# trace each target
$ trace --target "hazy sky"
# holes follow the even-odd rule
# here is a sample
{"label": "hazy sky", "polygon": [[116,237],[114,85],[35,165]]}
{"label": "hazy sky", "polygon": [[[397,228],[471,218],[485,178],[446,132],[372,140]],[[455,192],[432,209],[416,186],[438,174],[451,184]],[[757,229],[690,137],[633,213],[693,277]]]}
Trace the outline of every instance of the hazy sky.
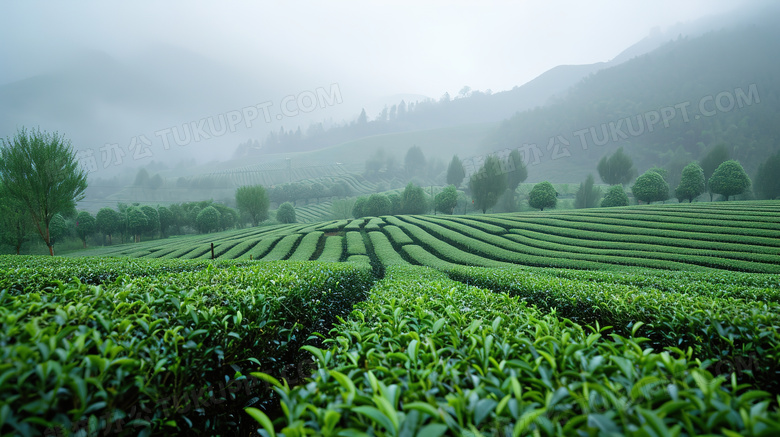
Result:
{"label": "hazy sky", "polygon": [[589,63],[608,60],[652,30],[741,7],[748,2],[711,0],[677,1],[484,1],[415,1],[380,2],[358,1],[323,2],[301,1],[269,2],[4,2],[0,19],[0,84],[42,71],[79,48],[100,49],[120,59],[129,57],[157,42],[180,47],[251,73],[268,71],[295,76],[298,83],[284,86],[314,87],[337,82],[345,89],[363,93],[368,97],[408,93],[439,97],[445,92],[456,94],[464,84],[480,90],[502,91],[524,83],[555,65]]}

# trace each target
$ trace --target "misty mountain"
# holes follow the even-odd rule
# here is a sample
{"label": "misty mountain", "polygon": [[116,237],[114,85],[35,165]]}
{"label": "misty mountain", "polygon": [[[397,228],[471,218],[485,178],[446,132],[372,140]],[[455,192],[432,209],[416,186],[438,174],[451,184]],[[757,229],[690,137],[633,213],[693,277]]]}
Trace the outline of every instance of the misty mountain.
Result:
{"label": "misty mountain", "polygon": [[120,60],[99,51],[83,51],[75,53],[65,62],[37,75],[0,86],[0,133],[10,136],[20,127],[36,127],[64,134],[77,150],[92,149],[100,162],[100,148],[109,143],[117,143],[126,153],[124,165],[133,157],[127,147],[133,137],[143,135],[152,142],[152,158],[138,161],[137,165],[148,163],[149,159],[176,161],[196,155],[203,159],[229,159],[224,150],[233,148],[244,137],[265,135],[270,129],[270,124],[258,119],[250,130],[242,123],[237,126],[236,135],[213,138],[165,150],[162,140],[155,132],[265,102],[279,102],[284,95],[304,89],[302,73],[289,70],[277,64],[273,70],[261,74],[244,72],[223,63],[176,47],[157,45]]}
{"label": "misty mountain", "polygon": [[[573,86],[598,71],[613,67],[657,49],[681,35],[698,36],[708,31],[722,27],[724,23],[724,17],[706,17],[689,23],[681,23],[662,32],[656,28],[648,36],[631,45],[609,61],[582,65],[562,65],[554,67],[528,82],[509,90],[497,92],[475,90],[465,87],[458,96],[445,95],[438,99],[407,95],[387,103],[383,109],[374,102],[366,105],[367,109],[350,123],[343,123],[327,128],[319,123],[313,123],[308,126],[271,131],[264,140],[255,139],[240,145],[234,154],[234,158],[273,153],[311,151],[372,135],[434,129],[465,124],[498,122],[523,111],[543,106],[562,96]],[[745,16],[728,17],[730,23],[742,22],[753,17],[751,13]]]}
{"label": "misty mountain", "polygon": [[529,165],[529,180],[565,176],[580,179],[595,171],[596,162],[603,156],[622,146],[633,159],[640,172],[654,166],[665,166],[669,171],[672,184],[686,162],[700,158],[717,143],[725,143],[731,151],[731,158],[740,160],[751,175],[763,160],[780,148],[780,58],[780,32],[768,17],[763,21],[714,32],[695,38],[681,38],[654,51],[611,68],[602,70],[586,79],[549,105],[520,113],[503,123],[487,141],[483,151],[490,152],[521,148]]}

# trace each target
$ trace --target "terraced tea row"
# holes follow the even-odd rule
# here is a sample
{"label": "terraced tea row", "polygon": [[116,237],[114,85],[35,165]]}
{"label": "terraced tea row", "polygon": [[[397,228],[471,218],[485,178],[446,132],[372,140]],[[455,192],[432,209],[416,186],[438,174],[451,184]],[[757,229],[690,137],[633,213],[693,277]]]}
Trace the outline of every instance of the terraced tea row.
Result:
{"label": "terraced tea row", "polygon": [[756,390],[757,385],[739,385],[736,374],[677,348],[656,352],[645,350],[647,326],[637,322],[618,335],[607,328],[585,328],[555,314],[533,308],[521,298],[458,283],[437,272],[422,267],[390,266],[384,279],[376,284],[367,301],[359,304],[349,319],[335,327],[325,349],[306,347],[317,361],[310,381],[294,387],[261,372],[253,375],[272,384],[279,397],[280,410],[247,408],[267,435],[513,435],[572,436],[591,435],[770,435],[780,432],[780,417],[769,393]]}
{"label": "terraced tea row", "polygon": [[[317,259],[326,253],[326,259],[343,261],[354,255],[362,255],[386,266],[403,262],[445,269],[458,265],[493,267],[510,267],[523,266],[605,270],[649,269],[699,271],[725,270],[764,273],[780,273],[780,202],[759,202],[721,203],[722,208],[704,204],[647,206],[558,212],[455,216],[399,216],[275,226],[98,249],[84,254],[154,258],[211,258],[211,243],[217,259],[294,260]],[[325,239],[334,236],[344,237],[343,250],[340,254],[334,242],[325,253]],[[386,238],[370,237],[371,233],[382,233]],[[376,240],[381,253],[369,243]]]}

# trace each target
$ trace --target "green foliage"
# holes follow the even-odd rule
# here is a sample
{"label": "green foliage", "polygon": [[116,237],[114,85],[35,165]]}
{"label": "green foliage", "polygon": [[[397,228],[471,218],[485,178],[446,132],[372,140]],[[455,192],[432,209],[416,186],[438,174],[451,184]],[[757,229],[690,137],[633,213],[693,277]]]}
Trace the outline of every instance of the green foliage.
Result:
{"label": "green foliage", "polygon": [[208,206],[200,211],[197,216],[196,220],[196,224],[199,232],[204,233],[208,233],[214,230],[218,229],[221,216],[219,212],[216,208],[212,206]]}
{"label": "green foliage", "polygon": [[381,194],[371,194],[367,200],[363,209],[363,215],[376,217],[390,214],[391,210],[391,203],[389,199],[385,195]]}
{"label": "green foliage", "polygon": [[764,162],[759,165],[754,184],[756,193],[761,199],[775,199],[780,197],[780,172],[780,151],[771,156]]}
{"label": "green foliage", "polygon": [[82,199],[87,186],[87,177],[85,171],[81,169],[69,141],[55,133],[51,134],[36,129],[28,131],[22,127],[13,139],[0,139],[2,146],[0,153],[0,181],[7,195],[23,204],[37,231],[49,248],[50,255],[54,255],[50,229],[50,223],[56,214],[66,214],[75,210],[76,202]]}
{"label": "green foliage", "polygon": [[[89,425],[95,434],[139,435],[232,435],[245,416],[237,412],[255,396],[272,397],[271,390],[248,373],[261,369],[279,379],[289,367],[305,361],[300,347],[322,345],[315,332],[327,332],[339,317],[346,317],[354,304],[363,299],[372,281],[369,270],[345,264],[299,263],[292,262],[238,266],[185,262],[145,262],[122,260],[82,259],[77,263],[36,258],[0,257],[0,326],[0,352],[4,363],[15,363],[4,370],[0,390],[11,396],[0,396],[0,432],[5,435],[42,435],[45,427],[51,433],[86,431]],[[121,278],[95,286],[67,280],[100,271],[115,271]],[[28,276],[14,273],[18,268],[30,272],[43,272],[64,279],[43,291]],[[166,268],[181,269],[182,273],[165,273]],[[69,265],[60,273],[60,265]]]}
{"label": "green foliage", "polygon": [[286,202],[280,205],[276,213],[276,220],[282,223],[295,223],[296,221],[295,209],[293,205],[288,202]]}
{"label": "green foliage", "polygon": [[58,242],[62,240],[69,235],[71,230],[65,218],[60,214],[55,214],[52,218],[49,226],[50,238],[52,242]]}
{"label": "green foliage", "polygon": [[748,434],[755,425],[770,433],[780,429],[780,421],[769,392],[755,391],[712,373],[713,369],[679,348],[658,352],[646,350],[646,325],[636,324],[625,335],[615,334],[602,325],[585,327],[531,306],[521,298],[461,284],[427,268],[392,265],[365,302],[361,302],[349,318],[336,325],[326,349],[306,347],[317,365],[310,379],[295,388],[260,373],[254,375],[273,384],[285,413],[271,417],[255,408],[246,409],[267,435],[431,435],[595,435],[599,434],[630,435],[637,429],[652,428],[657,435],[673,435],[675,430],[686,435],[713,434],[725,429],[737,434]]}
{"label": "green foliage", "polygon": [[507,176],[498,157],[491,155],[486,158],[482,167],[475,173],[471,177],[469,184],[471,194],[475,207],[484,213],[496,204],[501,194],[506,190],[507,184]]}
{"label": "green foliage", "polygon": [[553,186],[549,182],[545,181],[535,185],[529,193],[528,203],[533,208],[539,209],[542,211],[546,208],[554,208],[557,203],[557,193]]}
{"label": "green foliage", "polygon": [[589,174],[585,181],[581,183],[575,196],[574,207],[578,209],[598,207],[601,195],[601,189],[597,187],[594,187],[594,180],[593,176]]}
{"label": "green foliage", "polygon": [[143,212],[147,219],[147,223],[143,231],[154,237],[156,233],[160,230],[160,220],[158,210],[148,205],[144,205],[139,208]]}
{"label": "green foliage", "polygon": [[527,168],[526,168],[521,155],[517,149],[513,149],[507,158],[507,189],[514,193],[518,186],[527,179]]}
{"label": "green foliage", "polygon": [[[269,197],[265,189],[258,184],[253,186],[244,186],[237,188],[235,196],[237,206],[240,212],[247,215],[252,222],[253,226],[257,226],[260,222],[265,221],[268,217],[268,210],[270,203]],[[321,197],[324,193],[317,191],[317,197]],[[325,187],[320,186],[323,192]]]}
{"label": "green foliage", "polygon": [[695,162],[692,162],[685,167],[682,172],[682,177],[679,185],[675,190],[675,195],[678,201],[688,200],[690,204],[693,199],[697,197],[705,191],[705,178],[703,170],[699,164]]}
{"label": "green foliage", "polygon": [[98,211],[96,218],[96,227],[99,232],[109,237],[109,244],[111,244],[111,240],[114,233],[122,230],[122,224],[123,226],[122,218],[118,212],[111,208],[105,207]]}
{"label": "green foliage", "polygon": [[633,196],[639,201],[650,203],[654,201],[663,201],[669,199],[669,186],[659,173],[651,170],[649,170],[637,178],[634,184],[631,188]]}
{"label": "green foliage", "polygon": [[401,209],[403,214],[424,214],[428,209],[428,202],[425,194],[422,188],[410,182],[409,182],[405,188],[401,196]]}
{"label": "green foliage", "polygon": [[426,164],[426,160],[424,155],[420,146],[414,145],[408,149],[404,160],[405,170],[408,178],[421,178],[425,176]]}
{"label": "green foliage", "polygon": [[128,231],[135,236],[135,240],[136,242],[140,241],[140,233],[146,229],[148,225],[148,219],[142,210],[138,207],[134,206],[129,206],[125,212]]}
{"label": "green foliage", "polygon": [[20,201],[8,195],[0,183],[0,244],[7,244],[13,247],[17,255],[20,253],[22,245],[29,237],[29,235],[33,230],[32,222],[26,209]]}
{"label": "green foliage", "polygon": [[750,188],[751,182],[749,178],[739,162],[734,160],[730,160],[724,162],[717,167],[709,181],[709,188],[712,193],[724,195],[727,201],[730,196],[742,194]]}
{"label": "green foliage", "polygon": [[367,255],[367,250],[361,233],[356,231],[351,231],[346,233],[346,239],[347,255]]}
{"label": "green foliage", "polygon": [[359,196],[355,201],[352,207],[352,216],[357,219],[361,218],[366,216],[366,210],[365,212],[367,201],[368,203],[368,198],[364,196]]}
{"label": "green foliage", "polygon": [[729,160],[730,154],[727,145],[724,143],[719,143],[712,148],[701,160],[700,163],[705,177],[708,181],[717,168],[725,161]]}
{"label": "green foliage", "polygon": [[624,185],[630,182],[634,177],[636,172],[633,167],[633,163],[630,157],[625,154],[621,146],[615,153],[610,156],[604,156],[599,162],[597,168],[599,174],[602,181],[610,185]]}
{"label": "green foliage", "polygon": [[458,198],[458,194],[455,185],[449,185],[442,190],[442,192],[438,193],[435,197],[435,206],[437,211],[442,212],[446,214],[453,214],[454,209],[457,205]]}
{"label": "green foliage", "polygon": [[629,202],[628,197],[622,185],[612,185],[608,190],[604,198],[601,203],[601,207],[610,207],[627,206]]}
{"label": "green foliage", "polygon": [[465,177],[465,170],[461,161],[457,155],[454,155],[450,162],[447,170],[447,174],[446,181],[448,185],[453,185],[457,188],[462,183]]}
{"label": "green foliage", "polygon": [[174,216],[170,209],[160,205],[157,209],[160,225],[161,236],[165,238],[168,228],[174,224],[175,220]]}
{"label": "green foliage", "polygon": [[85,249],[87,246],[86,238],[96,232],[96,220],[89,212],[85,211],[80,211],[77,216],[76,227],[76,232],[79,237],[83,243]]}
{"label": "green foliage", "polygon": [[402,196],[396,193],[391,193],[387,197],[390,202],[390,215],[397,215],[402,213]]}

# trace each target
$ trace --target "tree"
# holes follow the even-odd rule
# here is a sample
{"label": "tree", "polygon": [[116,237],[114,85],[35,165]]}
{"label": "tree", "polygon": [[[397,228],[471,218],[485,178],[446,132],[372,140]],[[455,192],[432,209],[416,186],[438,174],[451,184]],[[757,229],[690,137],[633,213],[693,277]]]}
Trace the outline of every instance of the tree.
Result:
{"label": "tree", "polygon": [[693,199],[697,197],[703,193],[705,189],[705,179],[703,170],[699,164],[695,162],[692,162],[683,169],[680,183],[675,190],[675,197],[681,202],[687,199],[691,203]]}
{"label": "tree", "polygon": [[403,214],[422,214],[426,212],[428,208],[428,203],[422,188],[413,184],[412,182],[409,182],[402,193],[401,200],[401,209]]}
{"label": "tree", "polygon": [[2,150],[0,154],[0,182],[10,197],[17,200],[26,210],[39,234],[49,248],[50,255],[54,255],[50,229],[50,223],[55,214],[75,210],[76,202],[83,199],[87,184],[87,175],[79,165],[69,141],[55,133],[51,134],[37,130],[28,131],[21,128],[13,139],[2,140]]}
{"label": "tree", "polygon": [[541,212],[546,208],[554,208],[557,203],[557,193],[551,183],[545,181],[535,185],[529,193],[529,205],[533,208],[540,209]]}
{"label": "tree", "polygon": [[415,145],[408,149],[405,158],[405,168],[408,178],[418,177],[422,177],[425,175],[426,165],[426,160],[421,148]]}
{"label": "tree", "polygon": [[353,208],[355,201],[350,199],[337,199],[332,202],[331,210],[333,215],[333,219],[347,219],[351,216]]}
{"label": "tree", "polygon": [[202,209],[198,214],[196,218],[196,223],[198,230],[202,233],[208,233],[219,228],[221,215],[217,209],[213,206],[209,206]]}
{"label": "tree", "polygon": [[637,200],[649,203],[656,201],[663,201],[669,198],[669,186],[659,173],[651,170],[649,170],[638,177],[634,184],[631,188],[633,195]]}
{"label": "tree", "polygon": [[16,199],[10,197],[0,184],[0,243],[11,245],[15,250],[16,254],[19,255],[23,244],[27,239],[32,230],[31,221],[23,204]]}
{"label": "tree", "polygon": [[346,198],[352,194],[352,189],[345,181],[341,180],[330,187],[330,195],[334,197],[339,197]]}
{"label": "tree", "polygon": [[119,213],[111,208],[105,207],[98,211],[96,218],[96,229],[101,233],[108,236],[109,241],[109,245],[112,244],[112,235],[121,229],[122,219]]}
{"label": "tree", "polygon": [[296,219],[295,208],[289,202],[285,202],[279,207],[276,213],[276,219],[281,223],[295,223]]}
{"label": "tree", "polygon": [[325,187],[321,184],[319,183],[315,183],[311,185],[310,190],[310,195],[315,198],[318,203],[319,203],[320,199],[325,196],[326,192],[326,191]]}
{"label": "tree", "polygon": [[401,214],[402,210],[402,199],[400,195],[396,193],[392,193],[387,196],[391,204],[390,209],[390,215],[394,215]]}
{"label": "tree", "polygon": [[710,195],[710,201],[712,201],[712,192],[709,185],[710,178],[719,165],[728,160],[730,155],[727,145],[724,143],[719,143],[712,148],[701,160],[700,162],[706,182],[706,188]]}
{"label": "tree", "polygon": [[58,213],[53,216],[50,225],[50,235],[52,243],[60,241],[69,235],[70,229],[66,220],[62,215]]}
{"label": "tree", "polygon": [[134,242],[140,242],[140,235],[146,228],[148,224],[148,219],[142,210],[136,206],[130,206],[125,210],[128,231],[134,236]]}
{"label": "tree", "polygon": [[610,207],[627,206],[629,202],[628,197],[622,185],[614,185],[610,187],[601,203],[601,207]]}
{"label": "tree", "polygon": [[603,182],[611,185],[620,184],[624,185],[631,181],[635,174],[632,161],[623,151],[622,146],[612,156],[604,156],[597,165],[598,172]]}
{"label": "tree", "polygon": [[361,218],[366,216],[365,209],[368,199],[368,198],[364,196],[359,196],[355,201],[352,208],[352,216],[357,219],[357,218]]}
{"label": "tree", "polygon": [[160,223],[158,211],[154,208],[150,206],[146,205],[140,207],[144,214],[147,218],[147,224],[144,228],[144,232],[148,233],[153,237],[159,231],[160,227]]}
{"label": "tree", "polygon": [[471,194],[476,208],[481,209],[484,214],[487,210],[495,205],[501,194],[505,191],[507,184],[507,176],[502,170],[500,160],[496,157],[491,155],[486,158],[482,167],[475,173],[471,176],[469,184]]}
{"label": "tree", "polygon": [[217,209],[220,214],[219,226],[217,227],[221,230],[232,229],[238,221],[238,214],[235,209],[229,207],[221,204],[216,203],[211,205]]}
{"label": "tree", "polygon": [[261,222],[267,219],[270,202],[269,197],[265,189],[260,185],[244,186],[238,188],[235,195],[237,207],[242,214],[246,214],[252,222],[253,226],[257,226]]}
{"label": "tree", "polygon": [[724,195],[728,202],[730,196],[741,194],[749,189],[751,185],[750,179],[739,162],[735,160],[728,160],[719,165],[712,175],[709,181],[709,186],[712,193]]}
{"label": "tree", "polygon": [[86,241],[87,237],[95,232],[96,228],[96,220],[89,212],[85,211],[80,211],[77,216],[76,227],[76,232],[83,244],[83,246],[86,250],[87,245]]}
{"label": "tree", "polygon": [[373,216],[375,217],[385,215],[389,215],[391,206],[390,200],[385,195],[379,194],[372,194],[368,199],[365,205],[364,210],[364,214],[367,216]]}
{"label": "tree", "polygon": [[457,205],[458,198],[458,194],[455,185],[450,185],[445,187],[443,191],[439,193],[435,196],[435,202],[436,210],[442,212],[446,214],[453,214],[454,209]]}
{"label": "tree", "polygon": [[160,225],[161,238],[165,238],[167,229],[174,224],[174,216],[170,209],[161,205],[157,209]]}
{"label": "tree", "polygon": [[454,185],[455,187],[459,187],[465,177],[465,170],[461,161],[457,155],[454,155],[448,167],[447,172],[446,180],[448,185]]}
{"label": "tree", "polygon": [[507,159],[507,188],[514,193],[518,186],[527,179],[527,168],[526,168],[521,155],[517,149],[513,149],[510,153]]}
{"label": "tree", "polygon": [[591,208],[599,206],[599,200],[601,196],[601,189],[597,187],[594,187],[594,179],[593,175],[589,174],[585,181],[581,183],[575,196],[574,207],[578,209],[583,208]]}
{"label": "tree", "polygon": [[756,194],[762,199],[774,199],[780,197],[780,151],[770,157],[764,162],[759,165],[754,182]]}

